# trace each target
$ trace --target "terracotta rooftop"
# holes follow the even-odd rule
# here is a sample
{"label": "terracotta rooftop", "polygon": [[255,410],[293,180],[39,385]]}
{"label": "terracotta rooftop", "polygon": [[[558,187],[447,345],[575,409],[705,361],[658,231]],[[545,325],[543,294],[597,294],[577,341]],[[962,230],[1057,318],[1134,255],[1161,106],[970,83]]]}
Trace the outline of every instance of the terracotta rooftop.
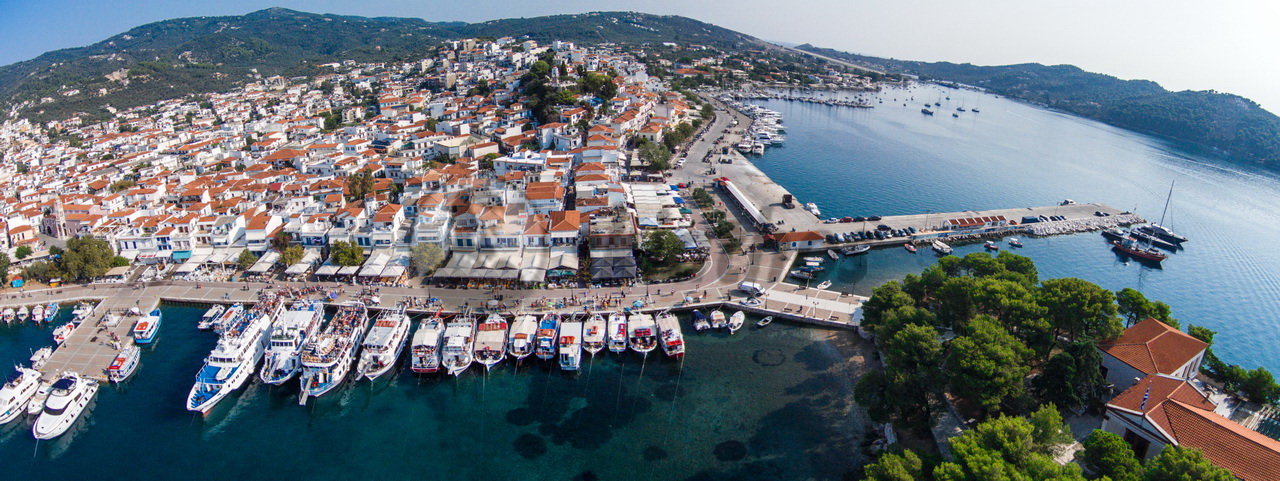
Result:
{"label": "terracotta rooftop", "polygon": [[1154,318],[1148,318],[1131,326],[1117,340],[1099,343],[1099,349],[1146,374],[1162,373],[1170,374],[1175,372],[1206,349],[1209,345]]}

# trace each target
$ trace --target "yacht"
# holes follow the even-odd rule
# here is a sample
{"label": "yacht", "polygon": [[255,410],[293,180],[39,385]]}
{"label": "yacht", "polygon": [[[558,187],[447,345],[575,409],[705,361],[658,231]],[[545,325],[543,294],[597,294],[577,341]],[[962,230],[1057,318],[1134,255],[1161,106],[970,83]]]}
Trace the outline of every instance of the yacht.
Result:
{"label": "yacht", "polygon": [[1101,235],[1106,238],[1113,240],[1123,240],[1128,238],[1129,236],[1128,232],[1119,227],[1114,227],[1101,231]]}
{"label": "yacht", "polygon": [[805,209],[806,210],[811,213],[816,217],[821,218],[821,212],[815,203],[809,202],[804,205]]}
{"label": "yacht", "polygon": [[502,316],[496,313],[492,313],[478,326],[473,351],[475,360],[484,365],[487,371],[502,360],[505,356],[508,323]]}
{"label": "yacht", "polygon": [[1142,260],[1152,261],[1158,263],[1166,259],[1168,256],[1162,253],[1157,250],[1132,239],[1128,239],[1121,241],[1112,241],[1114,250],[1124,253]]}
{"label": "yacht", "polygon": [[560,326],[558,349],[559,353],[559,363],[561,370],[568,371],[577,371],[580,367],[581,362],[582,346],[583,322],[571,317]]}
{"label": "yacht", "polygon": [[516,317],[509,331],[509,337],[507,345],[508,353],[514,358],[518,360],[523,360],[533,353],[534,347],[534,338],[538,325],[537,319],[534,315],[523,314]]}
{"label": "yacht", "polygon": [[440,367],[440,354],[439,349],[444,327],[444,323],[439,310],[431,317],[421,321],[413,336],[411,347],[411,370],[416,373],[433,373],[438,371]]}
{"label": "yacht", "polygon": [[944,242],[940,240],[932,240],[932,249],[937,253],[941,255],[948,255],[952,253],[953,249],[949,245]]}
{"label": "yacht", "polygon": [[235,323],[224,326],[224,330],[215,347],[206,358],[187,397],[186,406],[187,410],[206,414],[230,393],[244,385],[253,375],[268,346],[273,321],[281,305],[273,297],[259,301],[251,311],[239,317]]}
{"label": "yacht", "polygon": [[18,367],[7,379],[0,391],[0,425],[6,424],[12,421],[25,411],[27,404],[39,389],[41,375],[38,370],[22,367]]}
{"label": "yacht", "polygon": [[1188,240],[1186,237],[1176,233],[1169,228],[1155,223],[1151,223],[1137,228],[1141,232],[1149,234],[1166,241],[1175,244],[1180,244]]}
{"label": "yacht", "polygon": [[72,310],[72,314],[74,322],[80,322],[87,318],[93,314],[94,308],[91,304],[81,302]]}
{"label": "yacht", "polygon": [[53,334],[53,339],[56,344],[60,346],[72,335],[77,326],[73,322],[69,322],[54,329]]}
{"label": "yacht", "polygon": [[44,408],[33,426],[32,431],[35,438],[39,440],[46,440],[54,438],[66,432],[75,422],[95,396],[98,389],[98,383],[84,378],[75,373],[67,373],[53,383],[50,393],[44,403]]}
{"label": "yacht", "polygon": [[465,371],[473,362],[473,351],[476,329],[474,316],[464,315],[454,321],[448,322],[444,332],[444,343],[441,353],[441,362],[448,374],[456,376]]}
{"label": "yacht", "polygon": [[114,359],[108,368],[108,379],[113,383],[118,384],[124,381],[132,375],[136,370],[140,361],[140,349],[136,346],[128,346],[119,353]]}
{"label": "yacht", "polygon": [[625,315],[620,312],[614,312],[609,315],[607,323],[608,335],[608,347],[611,352],[618,353],[623,353],[626,351],[628,338],[627,321]]}
{"label": "yacht", "polygon": [[221,315],[216,317],[212,322],[210,328],[216,332],[221,333],[225,326],[234,323],[244,312],[244,304],[236,303],[225,309]]}
{"label": "yacht", "polygon": [[51,357],[53,350],[51,346],[46,346],[35,351],[29,360],[33,369],[41,369],[47,360]]}
{"label": "yacht", "polygon": [[52,389],[52,384],[41,382],[39,386],[27,404],[27,415],[33,417],[38,416],[43,409],[46,401]]}
{"label": "yacht", "polygon": [[43,322],[52,322],[55,320],[60,309],[60,305],[56,301],[45,306]]}
{"label": "yacht", "polygon": [[598,313],[594,313],[589,318],[584,325],[583,344],[583,349],[592,355],[592,357],[603,349],[605,344],[605,336],[607,325],[603,316]]}
{"label": "yacht", "polygon": [[18,310],[16,314],[16,319],[20,322],[26,321],[30,316],[30,312],[28,306],[21,306]]}
{"label": "yacht", "polygon": [[408,333],[412,323],[404,305],[395,310],[386,310],[375,320],[364,341],[357,366],[357,372],[366,379],[373,381],[387,372],[394,366],[402,351],[408,337]]}
{"label": "yacht", "polygon": [[289,310],[281,313],[272,327],[269,339],[269,344],[265,353],[263,365],[259,373],[259,378],[265,383],[272,385],[281,385],[296,376],[301,370],[301,353],[308,340],[315,336],[324,322],[324,305],[320,301],[311,303],[297,303]]}
{"label": "yacht", "polygon": [[549,360],[556,356],[556,339],[560,324],[560,319],[558,314],[554,313],[547,313],[543,317],[539,324],[535,337],[535,353],[539,359]]}
{"label": "yacht", "polygon": [[631,315],[628,321],[630,347],[635,351],[646,355],[654,349],[657,345],[656,326],[652,316],[644,313],[636,313]]}
{"label": "yacht", "polygon": [[662,349],[667,356],[673,358],[683,358],[685,351],[685,347],[680,324],[677,317],[668,311],[664,311],[657,316],[656,323],[661,339]]}
{"label": "yacht", "polygon": [[744,325],[745,317],[745,313],[741,311],[737,311],[732,315],[730,317],[727,326],[729,330],[730,334],[732,334],[738,330]]}
{"label": "yacht", "polygon": [[160,326],[162,319],[160,308],[153,309],[147,316],[141,317],[135,324],[132,331],[135,343],[145,345],[153,342]]}
{"label": "yacht", "polygon": [[308,396],[320,396],[340,385],[346,378],[368,325],[367,307],[359,301],[350,301],[341,305],[334,317],[317,335],[308,340],[302,354],[301,390],[299,405],[305,404]]}
{"label": "yacht", "polygon": [[197,324],[197,328],[201,330],[207,330],[211,328],[214,323],[225,310],[226,306],[220,304],[216,304],[211,307],[203,314],[201,319]]}
{"label": "yacht", "polygon": [[43,322],[45,319],[44,305],[38,304],[33,306],[31,310],[31,320],[36,323]]}

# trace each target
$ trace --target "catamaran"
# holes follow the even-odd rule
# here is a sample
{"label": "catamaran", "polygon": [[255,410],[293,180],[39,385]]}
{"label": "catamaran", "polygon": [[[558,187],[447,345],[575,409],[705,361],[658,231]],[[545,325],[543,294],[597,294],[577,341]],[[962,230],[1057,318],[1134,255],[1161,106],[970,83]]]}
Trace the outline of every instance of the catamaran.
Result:
{"label": "catamaran", "polygon": [[475,318],[469,315],[464,315],[453,321],[447,323],[444,334],[444,346],[442,350],[441,362],[448,374],[456,376],[465,371],[474,361],[473,350],[475,339]]}
{"label": "catamaran", "polygon": [[429,318],[422,320],[414,334],[411,347],[411,370],[416,373],[433,373],[438,371],[440,367],[440,354],[439,349],[445,323],[441,317],[441,313],[439,309],[435,315]]}
{"label": "catamaran", "polygon": [[645,355],[653,350],[657,345],[656,326],[652,315],[641,313],[633,313],[628,320],[628,326],[630,330],[629,337],[629,343],[632,350]]}
{"label": "catamaran", "polygon": [[396,310],[385,310],[377,319],[365,338],[356,371],[362,376],[371,381],[375,380],[390,370],[395,364],[405,344],[412,321],[406,312],[406,307],[402,306]]}
{"label": "catamaran", "polygon": [[36,370],[19,366],[7,379],[0,391],[0,425],[9,423],[23,413],[28,403],[39,389],[41,373]]}
{"label": "catamaran", "polygon": [[584,325],[583,342],[583,349],[590,353],[592,357],[603,349],[605,344],[606,322],[601,314],[595,312],[589,318]]}
{"label": "catamaran", "polygon": [[535,353],[539,359],[549,360],[556,356],[556,343],[558,332],[560,325],[560,318],[558,314],[554,313],[548,313],[543,316],[536,332],[535,341]]}
{"label": "catamaran", "polygon": [[203,314],[201,319],[197,324],[197,328],[201,330],[206,330],[211,329],[214,323],[225,310],[226,306],[220,304],[216,304],[211,307]]}
{"label": "catamaran", "polygon": [[324,305],[320,302],[298,302],[291,309],[280,314],[271,330],[269,345],[264,355],[264,361],[258,377],[265,383],[272,385],[281,385],[296,376],[301,370],[301,352],[307,341],[316,335],[324,321]]}
{"label": "catamaran", "polygon": [[249,312],[239,317],[235,323],[225,326],[222,335],[202,366],[190,391],[186,403],[187,410],[206,414],[231,392],[241,387],[251,378],[269,343],[272,323],[282,305],[274,296],[262,300]]}
{"label": "catamaran", "polygon": [[304,405],[308,396],[320,396],[340,385],[346,378],[369,323],[366,306],[360,301],[350,301],[342,305],[335,316],[323,329],[320,333],[307,342],[302,355],[303,370],[300,378],[302,389],[300,395],[299,404]]}
{"label": "catamaran", "polygon": [[569,318],[571,319],[564,321],[560,327],[558,348],[559,354],[559,364],[561,369],[565,371],[576,371],[580,368],[582,349],[583,322],[574,317]]}
{"label": "catamaran", "polygon": [[135,324],[132,331],[135,344],[149,344],[154,341],[162,320],[162,315],[159,308],[154,309],[146,316],[141,317]]}
{"label": "catamaran", "polygon": [[67,373],[53,383],[51,391],[44,403],[44,408],[32,428],[33,436],[39,440],[46,440],[54,438],[63,434],[71,427],[94,397],[98,389],[98,383],[84,378],[75,373]]}
{"label": "catamaran", "polygon": [[516,317],[510,329],[507,347],[509,354],[517,360],[523,360],[533,353],[534,347],[534,338],[538,325],[537,319],[534,315],[523,314]]}
{"label": "catamaran", "polygon": [[108,378],[112,383],[119,384],[124,381],[136,371],[140,361],[140,349],[136,346],[128,346],[117,355],[107,369],[108,373]]}
{"label": "catamaran", "polygon": [[685,347],[681,328],[677,317],[669,311],[664,311],[657,316],[656,321],[661,340],[662,349],[667,356],[673,358],[682,358],[685,352]]}
{"label": "catamaran", "polygon": [[608,333],[608,346],[610,351],[616,353],[624,353],[627,348],[628,334],[626,316],[620,312],[614,312],[609,315],[607,323]]}
{"label": "catamaran", "polygon": [[505,356],[505,347],[508,323],[500,314],[492,313],[478,326],[473,353],[475,360],[484,365],[487,371],[502,360]]}

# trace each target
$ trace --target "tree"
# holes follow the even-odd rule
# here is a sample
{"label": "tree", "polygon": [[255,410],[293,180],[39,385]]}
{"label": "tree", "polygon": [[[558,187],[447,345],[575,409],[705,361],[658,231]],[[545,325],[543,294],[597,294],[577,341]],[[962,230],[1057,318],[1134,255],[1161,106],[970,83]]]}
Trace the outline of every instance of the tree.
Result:
{"label": "tree", "polygon": [[955,391],[959,394],[973,400],[989,411],[996,411],[1004,400],[1023,395],[1023,381],[1030,369],[1026,362],[1032,352],[1020,341],[1011,335],[991,318],[985,315],[975,318],[969,325],[967,335],[956,338],[951,343],[951,354],[947,364],[948,376]]}
{"label": "tree", "polygon": [[1123,327],[1116,314],[1115,295],[1110,291],[1103,289],[1095,284],[1076,278],[1060,278],[1043,281],[1039,293],[1040,304],[1047,309],[1049,319],[1056,333],[1064,333],[1073,340],[1085,339],[1096,340],[1112,339],[1119,336],[1123,331]]}
{"label": "tree", "polygon": [[126,267],[130,265],[130,261],[126,258],[122,256],[114,256],[112,262],[112,267]]}
{"label": "tree", "polygon": [[419,243],[412,246],[410,250],[411,256],[411,266],[415,276],[425,276],[430,274],[441,264],[444,259],[444,255],[439,245],[432,243]]}
{"label": "tree", "polygon": [[1056,406],[1051,402],[1043,405],[1029,416],[1029,421],[1033,428],[1032,439],[1037,451],[1043,454],[1055,455],[1059,447],[1070,444],[1074,441],[1070,428],[1065,423]]}
{"label": "tree", "polygon": [[530,68],[529,73],[536,78],[545,78],[551,72],[551,66],[546,62],[542,60],[538,60],[533,63]]}
{"label": "tree", "polygon": [[349,174],[345,179],[346,190],[349,199],[353,201],[363,200],[366,195],[374,192],[374,184],[372,172],[368,169],[360,169],[362,170]]}
{"label": "tree", "polygon": [[953,473],[959,471],[967,474],[966,478],[972,480],[1025,479],[1084,480],[1078,465],[1068,463],[1064,466],[1057,465],[1046,452],[1052,451],[1052,446],[1038,444],[1035,435],[1035,426],[1025,418],[1001,416],[983,422],[961,435],[950,440],[950,445],[959,469],[947,468]]}
{"label": "tree", "polygon": [[8,273],[11,263],[10,258],[6,252],[0,252],[0,285],[8,285],[9,280]]}
{"label": "tree", "polygon": [[1101,409],[1107,397],[1107,383],[1100,369],[1102,359],[1093,342],[1077,342],[1065,346],[1061,352],[1053,356],[1044,366],[1041,374],[1031,381],[1032,393],[1043,401],[1052,402],[1065,409],[1072,410],[1083,407],[1093,410]]}
{"label": "tree", "polygon": [[334,264],[341,266],[357,266],[362,264],[364,260],[364,249],[352,242],[344,241],[337,241],[331,244],[331,253],[330,257]]}
{"label": "tree", "polygon": [[292,238],[291,234],[282,231],[271,238],[271,248],[277,252],[282,253],[291,245]]}
{"label": "tree", "polygon": [[1276,383],[1273,376],[1269,371],[1262,367],[1258,367],[1246,373],[1239,383],[1239,388],[1250,401],[1266,404],[1273,404],[1280,400],[1280,387]]}
{"label": "tree", "polygon": [[1182,481],[1186,480],[1207,481],[1232,481],[1236,479],[1228,470],[1214,465],[1198,449],[1175,446],[1166,446],[1157,456],[1149,460],[1146,465],[1146,481]]}
{"label": "tree", "polygon": [[668,169],[670,166],[669,162],[672,155],[671,151],[665,146],[661,144],[649,142],[645,142],[638,148],[638,157],[648,168],[652,172],[660,172]]}
{"label": "tree", "polygon": [[865,467],[867,481],[911,481],[923,479],[923,465],[921,459],[913,452],[908,450],[900,454],[887,452],[881,455],[877,461]]}
{"label": "tree", "polygon": [[703,119],[709,119],[713,117],[715,113],[714,107],[709,103],[703,105],[700,111],[700,114]]}
{"label": "tree", "polygon": [[237,263],[241,270],[246,270],[256,263],[259,257],[248,250],[245,250],[240,252]]}
{"label": "tree", "polygon": [[1082,442],[1084,450],[1077,455],[1079,460],[1092,469],[1097,475],[1109,477],[1113,481],[1141,481],[1144,476],[1144,469],[1136,458],[1132,447],[1118,435],[1100,429],[1096,429]]}
{"label": "tree", "polygon": [[1116,293],[1117,312],[1125,318],[1125,326],[1129,326],[1148,317],[1155,318],[1175,328],[1180,328],[1180,323],[1175,319],[1171,317],[1171,307],[1163,302],[1148,300],[1141,292],[1131,288],[1125,288]]}
{"label": "tree", "polygon": [[296,245],[290,245],[281,250],[279,259],[282,265],[289,266],[299,263],[302,259],[304,257],[305,251],[303,247]]}
{"label": "tree", "polygon": [[479,167],[483,170],[490,171],[494,170],[494,160],[500,157],[497,155],[499,154],[491,153],[482,157],[479,162]]}
{"label": "tree", "polygon": [[672,232],[668,230],[659,229],[650,231],[645,235],[645,239],[642,245],[642,249],[649,254],[650,257],[658,261],[663,265],[670,265],[680,254],[684,252],[684,243]]}
{"label": "tree", "polygon": [[936,331],[932,327],[914,324],[908,324],[884,340],[884,371],[875,370],[863,376],[855,386],[854,395],[855,402],[867,409],[870,417],[878,422],[893,422],[898,425],[920,425],[926,422],[928,414],[928,395],[938,390],[941,384],[940,366],[943,350]]}
{"label": "tree", "polygon": [[32,254],[32,250],[29,246],[25,245],[20,245],[15,251],[15,257],[19,260],[24,259]]}
{"label": "tree", "polygon": [[914,306],[916,301],[902,290],[902,285],[895,281],[890,281],[873,289],[872,295],[863,305],[863,326],[880,336],[885,335],[877,332],[877,326],[882,323],[884,314],[899,307]]}
{"label": "tree", "polygon": [[73,280],[91,279],[103,276],[112,267],[115,255],[107,241],[93,238],[72,238],[67,241],[67,247],[57,266],[63,275]]}

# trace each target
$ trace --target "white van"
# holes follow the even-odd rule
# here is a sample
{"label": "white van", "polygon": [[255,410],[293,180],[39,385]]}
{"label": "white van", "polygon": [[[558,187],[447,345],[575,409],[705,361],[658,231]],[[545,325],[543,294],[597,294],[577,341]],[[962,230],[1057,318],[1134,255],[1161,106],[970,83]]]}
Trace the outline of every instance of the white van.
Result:
{"label": "white van", "polygon": [[764,290],[759,284],[751,282],[743,282],[739,284],[738,289],[750,295],[755,296],[759,296],[764,294]]}

